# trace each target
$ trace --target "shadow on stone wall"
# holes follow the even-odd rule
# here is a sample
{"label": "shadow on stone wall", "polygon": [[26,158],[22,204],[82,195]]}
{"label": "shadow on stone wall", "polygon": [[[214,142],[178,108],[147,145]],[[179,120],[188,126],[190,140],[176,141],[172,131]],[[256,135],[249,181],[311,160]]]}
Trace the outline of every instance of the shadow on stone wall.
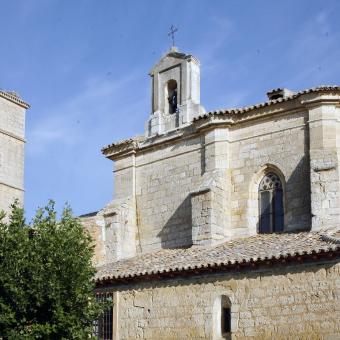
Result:
{"label": "shadow on stone wall", "polygon": [[[311,229],[311,198],[310,169],[310,162],[309,149],[310,139],[308,127],[308,117],[305,117],[305,127],[301,127],[304,135],[304,156],[295,155],[301,157],[297,165],[290,175],[285,178],[285,195],[284,199],[285,217],[285,232],[310,231]],[[288,160],[280,159],[272,163],[283,173],[285,167],[283,163]],[[292,139],[289,144],[285,144],[285,152],[294,145],[295,141]],[[257,222],[256,223],[256,230],[258,233],[259,227],[259,219],[256,215]],[[279,120],[274,120],[274,124],[281,121]],[[266,162],[271,164],[271,158]]]}
{"label": "shadow on stone wall", "polygon": [[[285,195],[285,231],[289,232],[304,231],[311,231],[311,197],[310,174],[309,147],[309,130],[303,127],[305,136],[304,151],[304,156],[299,160],[297,165],[288,178],[286,178]],[[192,246],[192,215],[191,198],[189,194],[174,212],[157,236],[161,239],[161,246],[163,249],[180,248],[186,248]],[[205,174],[205,152],[203,139],[194,139],[187,143],[194,144],[201,143],[201,175]],[[274,163],[281,171],[285,168],[283,164],[279,163],[286,161],[282,159]],[[256,229],[258,232],[259,222],[259,216],[256,216]],[[267,160],[270,164],[271,159]],[[294,140],[291,141],[293,146]],[[175,150],[177,146],[172,149]]]}
{"label": "shadow on stone wall", "polygon": [[157,235],[161,240],[161,247],[164,249],[183,248],[187,248],[192,246],[192,229],[191,198],[189,194],[178,207],[166,223],[162,229]]}
{"label": "shadow on stone wall", "polygon": [[[310,189],[310,169],[308,156],[304,156],[300,160],[290,177],[286,179],[285,198],[285,232],[307,231],[311,230],[311,212]],[[183,248],[187,248],[193,245],[192,236],[192,214],[191,197],[189,194],[176,209],[157,236],[161,239],[161,247],[164,249]],[[259,224],[257,220],[256,230],[258,230]]]}
{"label": "shadow on stone wall", "polygon": [[310,164],[310,157],[309,152],[310,138],[308,126],[308,116],[305,117],[304,140],[304,155],[301,159],[291,175],[287,180],[286,185],[286,200],[287,214],[292,215],[292,222],[289,221],[289,216],[287,216],[288,221],[284,224],[289,227],[287,231],[300,231],[298,230],[310,231],[312,226],[311,217],[311,203]]}
{"label": "shadow on stone wall", "polygon": [[311,209],[310,174],[309,157],[305,155],[299,162],[289,178],[287,179],[285,196],[286,208],[285,216],[287,220],[286,220],[285,224],[287,227],[287,231],[298,231],[303,230],[308,232],[311,228]]}

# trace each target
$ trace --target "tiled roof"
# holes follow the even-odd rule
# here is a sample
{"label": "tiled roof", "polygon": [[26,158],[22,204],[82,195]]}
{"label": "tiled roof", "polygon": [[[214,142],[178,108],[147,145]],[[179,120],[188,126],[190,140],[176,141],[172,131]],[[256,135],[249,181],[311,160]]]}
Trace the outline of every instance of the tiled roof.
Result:
{"label": "tiled roof", "polygon": [[194,247],[186,249],[165,249],[128,259],[122,260],[99,267],[96,277],[96,282],[107,282],[124,281],[139,277],[168,274],[172,272],[182,272],[202,269],[206,268],[231,267],[235,267],[235,265],[253,264],[265,261],[295,258],[295,257],[325,253],[329,253],[340,250],[340,244],[337,237],[314,232],[303,232],[299,233],[269,234],[261,234],[228,242],[212,247]]}
{"label": "tiled roof", "polygon": [[[218,110],[214,110],[198,116],[194,118],[194,122],[195,121],[214,115],[235,114],[240,114],[248,112],[252,110],[264,107],[273,105],[278,103],[283,102],[289,101],[298,97],[304,94],[320,92],[327,91],[340,91],[340,86],[324,85],[326,86],[321,86],[308,89],[297,92],[291,95],[286,97],[268,101],[253,105],[239,108],[224,109]],[[274,89],[268,92],[277,91],[281,89]]]}
{"label": "tiled roof", "polygon": [[27,109],[30,107],[28,103],[24,102],[20,97],[12,92],[11,92],[0,90],[0,97],[2,97],[11,101]]}

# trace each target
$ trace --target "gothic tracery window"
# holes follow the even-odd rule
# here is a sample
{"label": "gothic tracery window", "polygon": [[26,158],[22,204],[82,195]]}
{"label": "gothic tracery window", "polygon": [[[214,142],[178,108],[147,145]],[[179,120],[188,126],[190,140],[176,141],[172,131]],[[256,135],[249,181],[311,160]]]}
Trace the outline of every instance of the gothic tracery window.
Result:
{"label": "gothic tracery window", "polygon": [[259,188],[259,210],[260,214],[259,223],[259,233],[263,233],[282,232],[284,229],[284,220],[283,197],[283,191],[282,184],[280,178],[276,174],[272,173],[267,173],[264,177],[260,183]]}

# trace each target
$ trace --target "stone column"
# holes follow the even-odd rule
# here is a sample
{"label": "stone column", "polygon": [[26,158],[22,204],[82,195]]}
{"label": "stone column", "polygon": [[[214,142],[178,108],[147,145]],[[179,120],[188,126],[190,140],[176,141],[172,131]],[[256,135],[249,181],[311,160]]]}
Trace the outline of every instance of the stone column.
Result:
{"label": "stone column", "polygon": [[229,133],[229,128],[216,128],[205,132],[204,139],[204,145],[202,150],[204,161],[204,173],[202,177],[202,182],[199,188],[191,194],[192,211],[193,245],[210,245],[219,243],[228,239],[228,232],[230,213],[228,203],[230,195],[229,153],[229,143],[228,139]]}
{"label": "stone column", "polygon": [[317,102],[314,104],[310,103],[308,106],[309,110],[310,160],[311,203],[312,225],[312,231],[322,230],[339,226],[339,214],[340,210],[339,191],[340,187],[339,182],[339,143],[337,140],[338,121],[340,117],[339,110],[334,103],[327,103]]}

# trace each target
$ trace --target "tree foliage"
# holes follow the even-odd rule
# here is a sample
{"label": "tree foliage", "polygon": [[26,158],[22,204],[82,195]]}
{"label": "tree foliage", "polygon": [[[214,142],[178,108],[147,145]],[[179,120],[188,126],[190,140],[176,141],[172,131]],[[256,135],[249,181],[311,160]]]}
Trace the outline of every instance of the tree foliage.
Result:
{"label": "tree foliage", "polygon": [[95,270],[91,262],[93,251],[92,240],[82,227],[79,220],[73,217],[71,211],[68,207],[64,209],[61,217],[58,221],[52,200],[45,208],[38,211],[30,226],[26,224],[23,211],[17,203],[13,204],[9,220],[5,222],[4,213],[0,218],[0,338],[7,339],[87,339],[91,333],[92,323],[102,308],[94,299],[93,290],[94,286],[93,281]]}

